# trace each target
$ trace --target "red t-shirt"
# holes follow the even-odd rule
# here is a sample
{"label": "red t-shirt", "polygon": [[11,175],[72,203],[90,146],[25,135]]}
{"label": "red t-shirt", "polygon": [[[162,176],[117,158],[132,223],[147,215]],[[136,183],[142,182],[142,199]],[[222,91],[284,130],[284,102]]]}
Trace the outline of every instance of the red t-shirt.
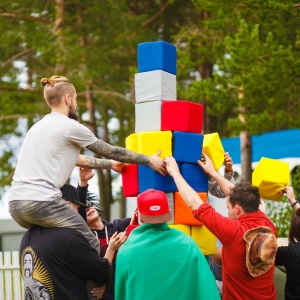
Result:
{"label": "red t-shirt", "polygon": [[223,246],[222,253],[223,266],[222,271],[223,288],[222,297],[223,300],[242,299],[240,300],[251,299],[267,300],[276,299],[276,291],[274,283],[274,266],[264,274],[255,278],[250,275],[246,266],[246,243],[243,238],[244,233],[248,230],[260,226],[269,226],[277,238],[276,229],[271,221],[265,214],[260,211],[252,213],[248,213],[241,216],[237,220],[232,220],[216,212],[210,204],[203,204],[198,209],[193,211],[194,217],[200,221],[219,239]]}

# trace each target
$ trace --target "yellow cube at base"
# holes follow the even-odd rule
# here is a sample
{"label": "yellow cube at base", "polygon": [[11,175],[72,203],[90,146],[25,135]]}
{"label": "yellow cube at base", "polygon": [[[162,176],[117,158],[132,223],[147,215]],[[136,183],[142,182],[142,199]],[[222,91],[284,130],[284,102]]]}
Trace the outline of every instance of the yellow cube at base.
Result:
{"label": "yellow cube at base", "polygon": [[173,225],[169,224],[167,225],[171,228],[173,228],[181,231],[189,236],[191,236],[191,230],[189,225],[175,224],[177,225],[171,224]]}
{"label": "yellow cube at base", "polygon": [[150,156],[156,154],[160,149],[161,151],[160,157],[163,159],[167,156],[172,156],[172,131],[153,131],[151,132],[145,132],[135,133],[126,138],[126,148],[141,154],[148,155]]}
{"label": "yellow cube at base", "polygon": [[216,253],[216,237],[203,225],[201,226],[191,226],[191,236],[200,248],[202,251],[204,255],[212,255]]}
{"label": "yellow cube at base", "polygon": [[209,134],[204,135],[202,152],[208,156],[211,159],[214,166],[216,170],[219,170],[222,165],[224,161],[224,154],[225,152],[218,133],[213,133]]}
{"label": "yellow cube at base", "polygon": [[260,197],[264,199],[278,201],[280,200],[282,196],[279,192],[283,190],[286,186],[290,185],[290,169],[288,163],[268,158],[262,157],[252,174],[252,185],[258,187],[260,193]]}

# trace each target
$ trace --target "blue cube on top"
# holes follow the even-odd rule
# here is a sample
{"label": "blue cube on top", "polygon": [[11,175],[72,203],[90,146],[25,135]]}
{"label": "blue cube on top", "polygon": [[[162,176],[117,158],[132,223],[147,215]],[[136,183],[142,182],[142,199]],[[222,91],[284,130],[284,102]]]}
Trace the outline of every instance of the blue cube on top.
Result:
{"label": "blue cube on top", "polygon": [[173,178],[169,175],[168,174],[164,176],[153,170],[153,169],[146,165],[138,165],[138,177],[139,193],[141,193],[148,189],[154,189],[162,191],[166,193],[170,193],[174,192],[178,190]]}
{"label": "blue cube on top", "polygon": [[138,72],[145,72],[157,70],[162,70],[171,74],[176,75],[176,47],[173,45],[163,41],[158,41],[154,42],[149,42],[138,44]]}
{"label": "blue cube on top", "polygon": [[174,131],[172,135],[172,150],[173,156],[177,162],[181,162],[192,163],[197,164],[197,161],[201,159],[202,153],[203,140],[204,138],[203,134],[193,133],[188,132]]}

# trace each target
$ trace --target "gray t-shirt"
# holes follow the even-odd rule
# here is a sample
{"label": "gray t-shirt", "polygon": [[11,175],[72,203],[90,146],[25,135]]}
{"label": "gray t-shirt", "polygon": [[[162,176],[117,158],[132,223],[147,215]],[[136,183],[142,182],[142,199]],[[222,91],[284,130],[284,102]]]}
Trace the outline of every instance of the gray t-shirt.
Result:
{"label": "gray t-shirt", "polygon": [[87,127],[73,120],[62,114],[54,112],[45,116],[44,118],[32,126],[27,134],[20,150],[11,189],[9,195],[9,201],[14,200],[23,200],[48,201],[53,199],[61,194],[60,189],[66,182],[69,178],[76,164],[81,149],[96,142],[97,138]]}

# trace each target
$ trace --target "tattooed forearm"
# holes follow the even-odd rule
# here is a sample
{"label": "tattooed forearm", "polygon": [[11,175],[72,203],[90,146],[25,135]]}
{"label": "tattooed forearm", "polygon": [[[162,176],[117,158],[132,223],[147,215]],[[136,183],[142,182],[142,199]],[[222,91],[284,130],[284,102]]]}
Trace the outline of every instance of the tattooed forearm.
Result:
{"label": "tattooed forearm", "polygon": [[85,155],[80,155],[76,165],[80,167],[92,169],[111,169],[112,165],[112,163],[110,160],[104,159],[100,159],[93,157]]}
{"label": "tattooed forearm", "polygon": [[150,160],[148,156],[134,152],[124,148],[111,145],[102,141],[98,140],[98,141],[86,147],[91,151],[107,158],[113,159],[120,162],[136,164],[149,164]]}

